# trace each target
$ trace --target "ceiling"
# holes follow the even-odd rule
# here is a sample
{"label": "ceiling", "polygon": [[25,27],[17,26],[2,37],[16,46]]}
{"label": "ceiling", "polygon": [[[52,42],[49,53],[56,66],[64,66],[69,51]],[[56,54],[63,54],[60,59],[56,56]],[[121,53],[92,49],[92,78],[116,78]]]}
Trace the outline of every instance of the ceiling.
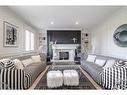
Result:
{"label": "ceiling", "polygon": [[[19,16],[27,22],[32,25],[38,29],[49,28],[85,28],[89,29],[93,27],[104,20],[104,19],[113,14],[113,12],[114,12],[121,8],[119,5],[119,7],[117,6],[9,6],[9,8],[13,11]],[[74,24],[76,23],[76,20],[78,24]]]}

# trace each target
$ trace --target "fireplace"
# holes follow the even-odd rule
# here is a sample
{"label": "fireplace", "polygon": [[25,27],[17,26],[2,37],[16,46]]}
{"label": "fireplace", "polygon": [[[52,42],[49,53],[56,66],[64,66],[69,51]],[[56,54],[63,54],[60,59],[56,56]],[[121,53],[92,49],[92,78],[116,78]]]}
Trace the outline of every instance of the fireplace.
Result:
{"label": "fireplace", "polygon": [[53,59],[50,61],[54,62],[59,61],[63,61],[64,58],[64,61],[74,61],[75,53],[75,49],[80,45],[78,44],[54,44],[52,45],[53,53]]}
{"label": "fireplace", "polygon": [[69,52],[59,52],[59,60],[68,60],[69,58]]}

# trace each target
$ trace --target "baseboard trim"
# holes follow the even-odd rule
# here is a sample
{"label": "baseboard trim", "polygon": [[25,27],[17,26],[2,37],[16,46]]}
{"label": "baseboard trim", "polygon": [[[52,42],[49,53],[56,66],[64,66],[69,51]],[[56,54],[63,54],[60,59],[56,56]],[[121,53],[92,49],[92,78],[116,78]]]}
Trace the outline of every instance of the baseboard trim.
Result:
{"label": "baseboard trim", "polygon": [[28,90],[34,90],[34,89],[41,79],[48,69],[49,67],[48,65],[45,70],[39,75],[32,85]]}

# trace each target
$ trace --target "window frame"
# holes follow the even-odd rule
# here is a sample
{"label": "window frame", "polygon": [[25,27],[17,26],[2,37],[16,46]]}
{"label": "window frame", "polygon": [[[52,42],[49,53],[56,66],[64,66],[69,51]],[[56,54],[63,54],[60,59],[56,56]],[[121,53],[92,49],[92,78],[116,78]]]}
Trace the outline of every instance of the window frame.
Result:
{"label": "window frame", "polygon": [[[35,51],[35,33],[27,29],[25,29],[25,51],[28,52]],[[27,44],[26,46],[27,42],[27,39],[26,41],[27,37],[26,35],[27,35],[26,31],[27,33],[28,31],[29,35],[28,41],[29,39],[28,43],[29,41],[29,46],[27,50]],[[31,33],[33,36],[33,47],[31,46],[32,38]],[[33,48],[33,49],[32,50],[32,48]]]}

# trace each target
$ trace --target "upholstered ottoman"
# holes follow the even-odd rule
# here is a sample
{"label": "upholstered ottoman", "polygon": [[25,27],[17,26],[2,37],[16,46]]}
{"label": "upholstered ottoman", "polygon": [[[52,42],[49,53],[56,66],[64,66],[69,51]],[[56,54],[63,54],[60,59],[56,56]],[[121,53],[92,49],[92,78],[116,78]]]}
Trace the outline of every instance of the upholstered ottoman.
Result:
{"label": "upholstered ottoman", "polygon": [[49,71],[47,74],[47,86],[50,88],[55,88],[59,87],[63,85],[63,75],[61,71]]}
{"label": "upholstered ottoman", "polygon": [[64,81],[64,85],[69,86],[78,86],[79,84],[79,76],[77,71],[75,70],[64,70],[63,73]]}

